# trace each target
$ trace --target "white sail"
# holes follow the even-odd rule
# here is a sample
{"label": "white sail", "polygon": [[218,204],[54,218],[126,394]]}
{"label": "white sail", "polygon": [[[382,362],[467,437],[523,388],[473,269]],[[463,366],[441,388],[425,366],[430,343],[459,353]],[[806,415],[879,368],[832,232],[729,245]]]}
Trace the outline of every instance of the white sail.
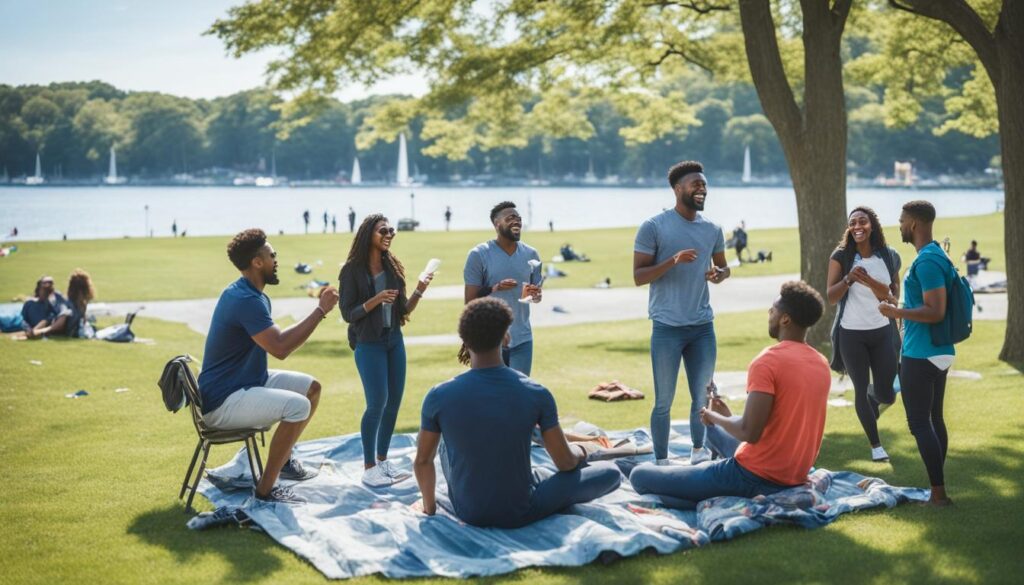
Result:
{"label": "white sail", "polygon": [[358,157],[355,157],[354,160],[353,167],[351,175],[351,185],[359,185],[362,183],[360,163]]}
{"label": "white sail", "polygon": [[408,158],[406,139],[404,133],[400,133],[399,154],[396,177],[397,185],[406,186],[410,185]]}
{"label": "white sail", "polygon": [[35,174],[31,177],[27,177],[25,181],[27,185],[38,185],[43,184],[45,180],[42,175],[41,166],[41,158],[39,153],[37,150],[37,154],[35,166]]}
{"label": "white sail", "polygon": [[111,146],[110,151],[108,175],[108,181],[117,179],[116,152],[114,146]]}
{"label": "white sail", "polygon": [[745,147],[743,167],[742,182],[747,183],[751,182],[751,168],[750,149],[749,145]]}

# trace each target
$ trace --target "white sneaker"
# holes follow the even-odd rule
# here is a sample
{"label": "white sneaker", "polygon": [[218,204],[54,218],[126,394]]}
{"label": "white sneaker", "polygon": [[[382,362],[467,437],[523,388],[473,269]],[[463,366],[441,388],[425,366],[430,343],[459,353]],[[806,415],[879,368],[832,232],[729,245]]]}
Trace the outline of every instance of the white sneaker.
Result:
{"label": "white sneaker", "polygon": [[382,465],[379,464],[364,471],[361,481],[364,485],[376,488],[389,486],[396,482],[386,473],[386,472]]}
{"label": "white sneaker", "polygon": [[879,462],[888,461],[889,457],[887,453],[882,446],[872,448],[871,453],[872,457],[872,461]]}
{"label": "white sneaker", "polygon": [[377,466],[382,468],[382,471],[393,480],[393,483],[398,483],[406,480],[412,477],[411,473],[397,469],[388,459],[383,461],[379,461]]}
{"label": "white sneaker", "polygon": [[666,458],[664,459],[657,459],[654,463],[658,466],[663,466],[680,465],[684,464],[678,459],[674,458]]}
{"label": "white sneaker", "polygon": [[690,465],[696,465],[711,460],[712,456],[710,450],[704,447],[693,449],[692,448],[690,456]]}

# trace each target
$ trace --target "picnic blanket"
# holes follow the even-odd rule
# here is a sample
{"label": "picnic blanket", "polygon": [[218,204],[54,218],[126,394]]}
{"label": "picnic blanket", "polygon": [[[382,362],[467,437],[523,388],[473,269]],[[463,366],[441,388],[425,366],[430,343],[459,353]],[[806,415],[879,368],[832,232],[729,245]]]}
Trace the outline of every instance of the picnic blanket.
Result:
{"label": "picnic blanket", "polygon": [[[664,508],[655,496],[638,496],[626,481],[613,493],[519,529],[485,529],[466,525],[448,512],[447,487],[438,463],[438,515],[430,517],[414,512],[408,507],[420,498],[414,478],[385,489],[371,489],[359,483],[363,469],[360,435],[354,434],[301,443],[295,447],[295,457],[321,471],[317,477],[300,483],[282,482],[310,501],[301,505],[269,504],[253,500],[248,465],[243,451],[200,483],[199,491],[217,506],[237,507],[273,539],[309,561],[328,578],[340,579],[377,573],[390,577],[469,577],[501,574],[532,566],[576,566],[638,554],[646,549],[666,554],[736,537],[772,524],[793,524],[811,528],[822,527],[847,512],[929,498],[927,489],[892,487],[883,481],[849,472],[813,471],[806,485],[756,499],[721,497],[702,501],[695,512]],[[389,455],[398,468],[410,470],[415,450],[415,434],[395,435]],[[669,451],[675,456],[686,457],[691,449],[686,421],[674,422]],[[651,441],[646,429],[607,433],[612,440],[630,437],[640,446]],[[623,472],[652,457],[647,455],[615,460]],[[552,467],[544,448],[533,448],[533,465]]]}

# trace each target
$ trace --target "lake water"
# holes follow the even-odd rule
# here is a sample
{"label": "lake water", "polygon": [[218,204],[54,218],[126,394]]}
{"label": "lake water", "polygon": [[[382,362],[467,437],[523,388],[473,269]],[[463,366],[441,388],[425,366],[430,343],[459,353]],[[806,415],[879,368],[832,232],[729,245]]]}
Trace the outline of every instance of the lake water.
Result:
{"label": "lake water", "polygon": [[[452,207],[452,230],[490,229],[489,210],[496,203],[507,200],[516,202],[528,228],[547,230],[551,220],[556,230],[636,226],[646,218],[675,204],[670,189],[510,187],[448,188],[434,187],[396,188],[118,187],[0,187],[0,238],[17,226],[20,241],[58,239],[65,233],[70,239],[136,237],[147,234],[147,226],[157,236],[169,236],[173,220],[191,236],[232,234],[249,227],[260,227],[270,232],[303,233],[302,211],[310,210],[310,232],[323,230],[323,212],[337,216],[339,231],[347,230],[348,207],[352,205],[360,219],[367,214],[381,211],[395,223],[401,218],[413,216],[421,222],[420,230],[443,230],[445,207]],[[789,188],[710,188],[704,215],[729,230],[744,219],[749,229],[796,226],[797,218],[794,192]],[[903,202],[924,197],[935,205],[940,216],[960,216],[993,213],[1004,197],[1002,190],[943,190],[849,189],[847,199],[850,207],[865,204],[875,208],[884,224],[895,224]]]}

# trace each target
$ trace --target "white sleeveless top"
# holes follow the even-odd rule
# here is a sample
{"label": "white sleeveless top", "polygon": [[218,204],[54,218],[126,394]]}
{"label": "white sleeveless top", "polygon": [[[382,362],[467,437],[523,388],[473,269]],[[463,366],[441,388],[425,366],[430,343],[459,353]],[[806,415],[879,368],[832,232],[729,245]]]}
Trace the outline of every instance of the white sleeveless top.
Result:
{"label": "white sleeveless top", "polygon": [[[879,301],[869,287],[856,282],[854,282],[849,291],[840,325],[845,330],[874,330],[888,325],[890,320],[878,311]],[[888,286],[892,283],[891,277],[883,260],[876,254],[864,259],[857,253],[851,270],[861,265],[873,279]]]}

